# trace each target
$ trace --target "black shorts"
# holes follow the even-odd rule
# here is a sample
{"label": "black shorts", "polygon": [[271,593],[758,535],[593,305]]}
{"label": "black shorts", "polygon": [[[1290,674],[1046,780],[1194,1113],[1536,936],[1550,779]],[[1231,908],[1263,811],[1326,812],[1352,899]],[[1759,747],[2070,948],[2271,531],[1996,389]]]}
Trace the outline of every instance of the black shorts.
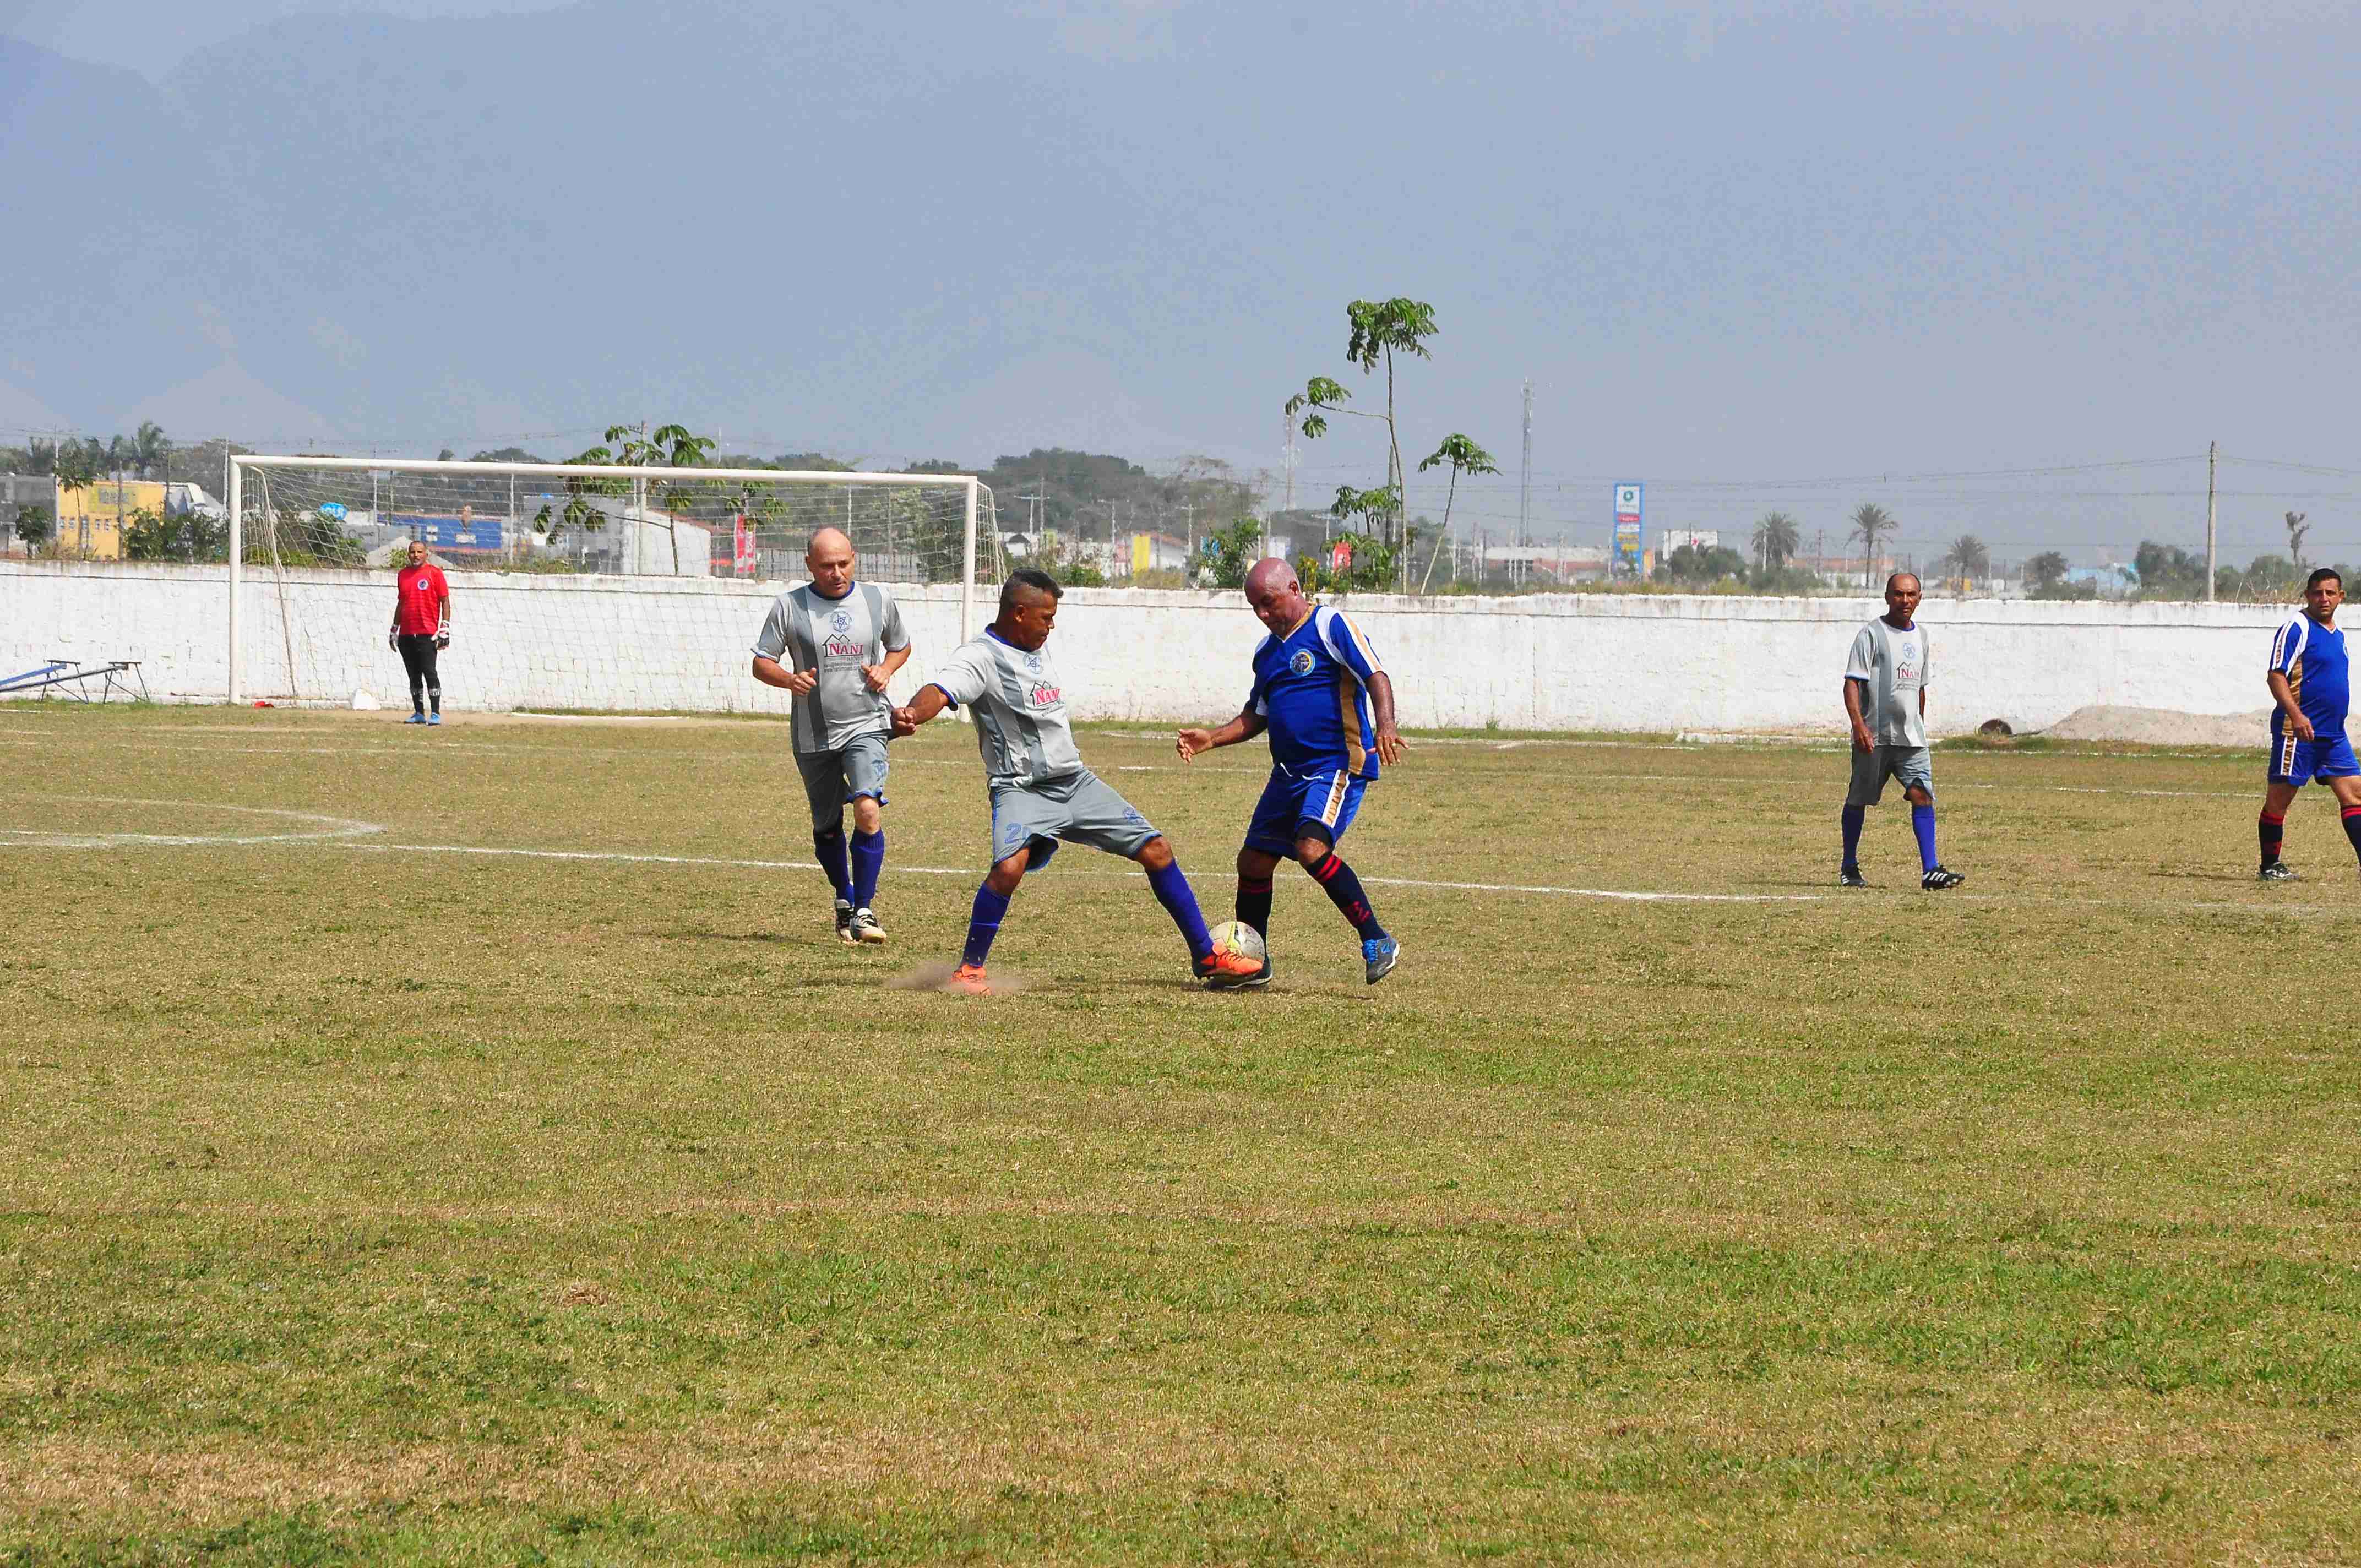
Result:
{"label": "black shorts", "polygon": [[439,690],[436,638],[432,634],[401,634],[397,640],[397,646],[404,663],[411,686],[415,689],[422,684]]}

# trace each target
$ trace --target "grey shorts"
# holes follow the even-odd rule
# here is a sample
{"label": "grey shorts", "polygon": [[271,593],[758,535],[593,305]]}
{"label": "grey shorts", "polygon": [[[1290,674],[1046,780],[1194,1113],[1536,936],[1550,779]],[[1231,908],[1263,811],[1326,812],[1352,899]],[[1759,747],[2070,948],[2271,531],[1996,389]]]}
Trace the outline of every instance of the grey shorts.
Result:
{"label": "grey shorts", "polygon": [[853,799],[864,796],[875,799],[882,807],[886,802],[884,788],[889,769],[886,738],[881,731],[855,737],[840,751],[796,753],[796,760],[805,784],[816,832],[841,826],[843,808]]}
{"label": "grey shorts", "polygon": [[1001,785],[991,790],[993,858],[995,863],[1031,844],[1028,872],[1045,867],[1060,841],[1078,842],[1126,858],[1132,858],[1159,832],[1113,787],[1087,771],[1034,785]]}
{"label": "grey shorts", "polygon": [[1850,786],[1845,805],[1861,807],[1878,805],[1888,776],[1899,781],[1906,789],[1913,785],[1925,789],[1931,799],[1933,791],[1930,749],[1924,746],[1876,746],[1867,752],[1852,750]]}

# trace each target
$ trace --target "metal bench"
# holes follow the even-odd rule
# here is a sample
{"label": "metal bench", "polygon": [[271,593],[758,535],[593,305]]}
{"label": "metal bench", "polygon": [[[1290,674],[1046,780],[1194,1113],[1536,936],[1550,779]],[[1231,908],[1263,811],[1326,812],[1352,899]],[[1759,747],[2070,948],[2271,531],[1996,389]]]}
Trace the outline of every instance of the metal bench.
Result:
{"label": "metal bench", "polygon": [[91,683],[97,682],[96,700],[104,703],[118,693],[128,700],[149,701],[139,660],[117,660],[93,663],[70,659],[53,659],[31,670],[0,679],[0,695],[16,695],[38,691],[45,699],[54,687],[86,702],[93,700]]}

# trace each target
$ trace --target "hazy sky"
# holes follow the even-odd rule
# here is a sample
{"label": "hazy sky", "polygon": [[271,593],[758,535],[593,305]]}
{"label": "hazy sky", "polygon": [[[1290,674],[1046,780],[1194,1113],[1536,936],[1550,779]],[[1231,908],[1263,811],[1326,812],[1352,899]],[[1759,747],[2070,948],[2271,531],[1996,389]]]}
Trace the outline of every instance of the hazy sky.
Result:
{"label": "hazy sky", "polygon": [[[151,414],[173,431],[413,452],[517,439],[555,454],[612,418],[679,415],[761,451],[816,446],[878,463],[1067,444],[1155,459],[1204,450],[1257,468],[1279,462],[1280,400],[1315,372],[1383,398],[1341,361],[1346,299],[1404,293],[1433,302],[1444,330],[1401,383],[1412,460],[1455,429],[1490,447],[1504,472],[1461,493],[1461,514],[1497,534],[1517,519],[1520,382],[1534,383],[1533,532],[1602,539],[1610,479],[1646,480],[1651,523],[1742,529],[1772,505],[1835,537],[1858,500],[1883,500],[1923,554],[1971,530],[2009,556],[2057,543],[2085,559],[2147,534],[2202,543],[2206,442],[2221,441],[2224,550],[2236,559],[2279,543],[2283,510],[2309,512],[2315,553],[2361,559],[2361,444],[2355,440],[2361,27],[2352,5],[1568,5],[1268,0],[887,0],[807,5],[272,0],[0,3],[0,31],[149,82],[73,77],[69,104],[154,97],[161,145],[198,172],[106,203],[137,225],[194,225],[190,265],[131,272],[61,261],[0,324],[0,433],[49,420],[104,432]],[[1349,421],[1301,455],[1298,501],[1376,477],[1366,428]],[[17,190],[76,154],[70,142],[36,142],[49,99],[0,119],[0,170]],[[110,183],[103,168],[77,186],[71,224]]]}

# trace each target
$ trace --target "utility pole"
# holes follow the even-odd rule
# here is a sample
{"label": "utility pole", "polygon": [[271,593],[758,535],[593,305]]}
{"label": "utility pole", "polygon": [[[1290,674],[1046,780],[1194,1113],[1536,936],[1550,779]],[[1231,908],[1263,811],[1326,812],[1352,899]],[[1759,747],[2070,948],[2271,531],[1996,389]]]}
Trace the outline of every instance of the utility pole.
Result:
{"label": "utility pole", "polygon": [[2216,597],[2217,549],[2215,473],[2219,443],[2209,441],[2206,543],[2206,572],[2205,600],[2214,603]]}
{"label": "utility pole", "polygon": [[1294,508],[1294,476],[1297,464],[1297,454],[1295,443],[1295,427],[1292,418],[1282,411],[1283,465],[1285,476],[1285,510],[1291,511]]}
{"label": "utility pole", "polygon": [[1520,543],[1529,543],[1531,540],[1530,524],[1530,471],[1532,453],[1533,400],[1532,384],[1529,378],[1524,381],[1522,390],[1522,454],[1521,465],[1520,528]]}

